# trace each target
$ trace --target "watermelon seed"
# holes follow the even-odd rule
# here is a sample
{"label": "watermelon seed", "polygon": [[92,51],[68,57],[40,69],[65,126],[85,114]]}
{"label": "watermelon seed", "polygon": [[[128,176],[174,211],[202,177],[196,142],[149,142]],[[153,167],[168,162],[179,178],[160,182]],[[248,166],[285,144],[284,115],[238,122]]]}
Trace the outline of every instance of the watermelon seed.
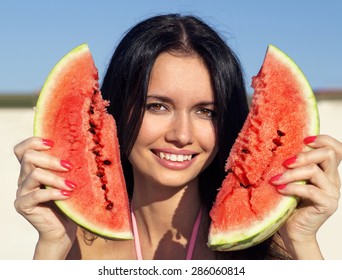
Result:
{"label": "watermelon seed", "polygon": [[277,132],[277,133],[279,137],[277,138],[275,138],[271,141],[277,146],[271,150],[274,152],[277,148],[278,147],[283,145],[283,143],[281,141],[281,137],[285,136],[286,134],[282,131],[278,129]]}
{"label": "watermelon seed", "polygon": [[285,133],[280,130],[277,130],[278,137],[279,135],[281,137],[287,135]]}
{"label": "watermelon seed", "polygon": [[104,168],[99,167],[98,169],[98,173],[97,171],[96,175],[101,178],[105,175],[104,172]]}
{"label": "watermelon seed", "polygon": [[244,148],[240,151],[242,151],[242,153],[249,154],[251,153],[249,149],[248,148]]}
{"label": "watermelon seed", "polygon": [[107,210],[112,210],[113,208],[113,202],[111,201],[110,200],[106,207]]}
{"label": "watermelon seed", "polygon": [[92,150],[93,154],[95,154],[96,156],[100,156],[100,152],[98,150],[94,149]]}
{"label": "watermelon seed", "polygon": [[111,165],[113,163],[109,160],[105,160],[104,159],[103,164],[107,165]]}
{"label": "watermelon seed", "polygon": [[93,142],[97,145],[101,144],[100,143],[100,140],[98,136],[95,134],[94,133]]}
{"label": "watermelon seed", "polygon": [[[283,145],[280,139],[276,138],[277,139],[273,139],[273,143],[278,147]],[[272,149],[274,150],[277,148]]]}
{"label": "watermelon seed", "polygon": [[90,114],[94,114],[94,107],[92,106],[90,106],[89,111]]}
{"label": "watermelon seed", "polygon": [[96,129],[95,131],[96,125],[91,121],[89,121],[89,123],[90,127],[88,131],[92,133],[92,134],[96,134]]}

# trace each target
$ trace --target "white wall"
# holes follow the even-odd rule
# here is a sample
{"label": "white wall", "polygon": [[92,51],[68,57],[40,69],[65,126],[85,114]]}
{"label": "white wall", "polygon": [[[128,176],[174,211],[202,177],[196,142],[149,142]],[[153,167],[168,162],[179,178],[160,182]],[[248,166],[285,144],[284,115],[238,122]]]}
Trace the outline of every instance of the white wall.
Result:
{"label": "white wall", "polygon": [[0,177],[2,181],[0,192],[0,240],[3,242],[0,250],[0,259],[31,259],[33,254],[34,246],[37,236],[36,232],[30,224],[15,211],[13,204],[15,197],[17,186],[17,180],[19,172],[19,164],[14,155],[13,150],[14,145],[33,134],[33,109],[8,109],[0,108],[1,131],[0,142]]}
{"label": "white wall", "polygon": [[[0,178],[2,178],[0,193],[0,239],[2,243],[0,251],[0,259],[31,259],[37,237],[36,231],[16,212],[13,206],[17,184],[17,179],[19,171],[19,165],[13,153],[13,148],[15,144],[32,135],[33,127],[33,109],[8,109],[0,108],[0,126],[1,130],[0,143]],[[324,256],[328,259],[342,259],[342,210],[340,206],[336,214],[330,218],[319,233],[319,240]],[[327,101],[319,101],[319,108],[321,116],[321,133],[330,134],[342,141],[342,129],[340,129],[342,120],[342,100]],[[342,176],[342,170],[340,166],[340,173]]]}
{"label": "white wall", "polygon": [[[337,259],[342,260],[342,238],[341,240],[342,232],[342,199],[341,197],[337,212],[328,220],[324,226],[319,232],[318,236],[322,251],[324,256],[328,259]],[[342,100],[321,100],[318,104],[319,109],[320,113],[321,127],[321,134],[328,134],[342,141]],[[339,173],[342,178],[342,163],[339,167]]]}

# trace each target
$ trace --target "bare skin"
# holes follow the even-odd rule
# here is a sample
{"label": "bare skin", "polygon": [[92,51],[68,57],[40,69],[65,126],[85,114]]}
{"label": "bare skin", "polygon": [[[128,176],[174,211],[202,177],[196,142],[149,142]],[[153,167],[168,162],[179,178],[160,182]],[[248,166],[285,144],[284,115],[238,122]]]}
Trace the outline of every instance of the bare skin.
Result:
{"label": "bare skin", "polygon": [[[136,216],[144,259],[184,259],[191,233],[200,205],[198,190],[198,175],[210,162],[217,151],[214,120],[215,102],[208,73],[201,60],[195,56],[183,56],[165,53],[161,55],[153,68],[148,94],[146,110],[142,125],[130,157],[134,173],[135,184],[132,202]],[[60,159],[48,155],[43,152],[54,147],[38,137],[32,137],[18,144],[14,151],[21,165],[15,208],[38,230],[39,236],[34,259],[63,259],[67,258],[98,259],[136,259],[133,241],[107,241],[97,237],[90,246],[84,240],[83,232],[71,221],[66,218],[51,204],[52,200],[68,199],[72,193],[72,189],[62,178],[55,175],[51,170],[68,172],[68,168],[63,167]],[[294,259],[323,259],[316,237],[317,231],[336,210],[340,195],[340,179],[337,168],[342,158],[342,143],[327,135],[321,135],[311,139],[307,144],[312,150],[298,154],[294,160],[288,161],[288,170],[272,181],[279,192],[285,195],[296,195],[302,198],[300,206],[280,231],[286,247]],[[214,254],[206,246],[206,234],[208,227],[208,212],[203,219],[194,251],[194,259],[214,259]],[[170,160],[171,155],[183,155],[183,160],[178,163]],[[308,180],[306,185],[298,185],[291,183],[300,180]],[[41,185],[49,185],[53,188],[41,189]]]}

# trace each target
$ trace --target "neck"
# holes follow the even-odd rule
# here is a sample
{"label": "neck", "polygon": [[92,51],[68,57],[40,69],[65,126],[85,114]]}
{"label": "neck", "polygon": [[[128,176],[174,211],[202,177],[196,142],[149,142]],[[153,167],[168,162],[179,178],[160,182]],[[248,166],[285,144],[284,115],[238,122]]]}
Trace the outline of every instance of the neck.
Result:
{"label": "neck", "polygon": [[198,191],[198,185],[196,181],[186,186],[175,188],[176,187],[154,186],[135,186],[132,201],[137,222],[142,250],[144,259],[151,259],[156,258],[161,259],[165,258],[170,259],[177,258],[184,259],[192,231],[200,206],[200,199]]}

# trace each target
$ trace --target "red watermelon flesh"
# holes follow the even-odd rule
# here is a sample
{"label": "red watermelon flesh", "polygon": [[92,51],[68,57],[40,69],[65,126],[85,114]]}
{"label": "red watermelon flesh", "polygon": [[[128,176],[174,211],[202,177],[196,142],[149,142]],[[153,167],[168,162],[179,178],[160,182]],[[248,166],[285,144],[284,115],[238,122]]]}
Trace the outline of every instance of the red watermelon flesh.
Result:
{"label": "red watermelon flesh", "polygon": [[98,86],[98,73],[87,44],[83,44],[70,52],[57,63],[46,80],[39,97],[36,107],[34,127],[34,135],[53,140],[56,144],[48,152],[52,155],[71,162],[74,167],[68,172],[59,172],[58,175],[75,182],[77,186],[68,200],[55,201],[59,208],[79,225],[99,235],[110,238],[125,239],[132,239],[131,224],[128,199],[120,158],[115,119],[105,110],[109,103],[103,100]]}
{"label": "red watermelon flesh", "polygon": [[225,169],[228,173],[217,196],[216,201],[210,213],[212,221],[209,236],[209,246],[218,250],[235,250],[247,248],[262,241],[274,233],[294,210],[297,203],[297,198],[280,195],[274,186],[268,181],[274,176],[280,174],[287,169],[281,164],[287,159],[306,149],[303,140],[306,136],[315,135],[319,132],[319,118],[315,99],[310,86],[300,69],[290,58],[271,44],[268,49],[262,66],[257,76],[253,77],[252,84],[254,93],[249,114],[243,127],[231,150]]}

